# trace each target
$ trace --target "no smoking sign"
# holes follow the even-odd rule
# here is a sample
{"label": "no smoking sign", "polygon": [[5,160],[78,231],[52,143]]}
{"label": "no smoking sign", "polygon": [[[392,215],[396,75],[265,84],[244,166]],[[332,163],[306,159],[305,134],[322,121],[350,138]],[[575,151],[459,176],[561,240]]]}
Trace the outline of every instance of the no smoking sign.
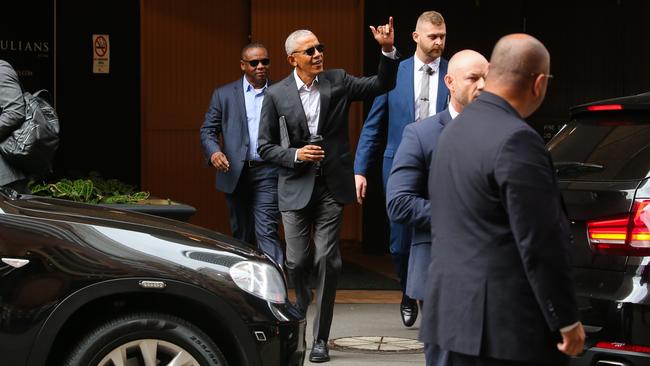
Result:
{"label": "no smoking sign", "polygon": [[93,48],[93,73],[109,73],[110,55],[110,50],[109,35],[101,34],[95,34],[92,36]]}

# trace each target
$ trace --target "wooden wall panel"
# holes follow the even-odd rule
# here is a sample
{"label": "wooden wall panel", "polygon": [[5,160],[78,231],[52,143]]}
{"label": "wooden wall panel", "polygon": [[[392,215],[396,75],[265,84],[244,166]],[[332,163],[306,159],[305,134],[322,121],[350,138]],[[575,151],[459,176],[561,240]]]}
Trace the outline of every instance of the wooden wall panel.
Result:
{"label": "wooden wall panel", "polygon": [[[363,38],[363,4],[362,0],[338,0],[325,2],[284,0],[276,1],[250,1],[218,2],[207,0],[178,1],[174,0],[141,0],[142,128],[142,187],[157,196],[168,197],[197,207],[197,214],[191,221],[196,224],[229,233],[227,210],[223,195],[215,190],[213,170],[203,164],[199,138],[199,130],[214,87],[228,83],[240,76],[238,61],[241,47],[249,41],[249,29],[252,41],[264,43],[268,48],[272,59],[271,78],[277,81],[290,73],[284,50],[284,40],[291,31],[300,28],[311,28],[328,47],[325,66],[329,68],[343,68],[353,75],[362,75]],[[346,206],[342,238],[361,240],[361,209],[355,205]],[[350,133],[352,147],[356,146],[362,123],[362,106],[356,103],[350,111]]]}
{"label": "wooden wall panel", "polygon": [[[299,29],[310,29],[327,47],[325,54],[325,68],[342,68],[351,74],[359,76],[363,74],[363,44],[364,32],[370,32],[364,28],[363,0],[333,0],[327,1],[283,0],[251,0],[251,30],[252,40],[266,44],[272,60],[271,79],[280,80],[290,74],[291,68],[286,61],[287,56],[284,47],[285,38],[293,31]],[[355,204],[346,206],[343,227],[341,235],[342,239],[360,241],[361,237],[361,211],[359,206]],[[354,103],[350,111],[350,131],[351,147],[356,148],[362,122],[362,104]],[[379,45],[376,52],[380,54]]]}
{"label": "wooden wall panel", "polygon": [[229,233],[228,216],[222,193],[217,192],[214,187],[214,171],[203,163],[199,135],[199,130],[213,90],[217,86],[230,82],[240,76],[239,62],[241,47],[247,43],[250,24],[248,1],[227,2],[208,0],[141,0],[141,57],[142,151],[142,187],[157,196],[174,199],[195,206],[198,213],[190,220],[196,224]]}

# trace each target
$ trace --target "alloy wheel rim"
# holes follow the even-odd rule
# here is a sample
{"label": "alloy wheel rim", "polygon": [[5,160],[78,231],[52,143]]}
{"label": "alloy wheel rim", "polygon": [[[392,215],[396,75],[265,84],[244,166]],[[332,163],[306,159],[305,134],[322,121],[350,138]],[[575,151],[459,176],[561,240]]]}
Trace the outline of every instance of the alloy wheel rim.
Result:
{"label": "alloy wheel rim", "polygon": [[185,349],[175,344],[163,340],[155,339],[138,339],[118,346],[107,354],[96,366],[197,366],[201,364]]}

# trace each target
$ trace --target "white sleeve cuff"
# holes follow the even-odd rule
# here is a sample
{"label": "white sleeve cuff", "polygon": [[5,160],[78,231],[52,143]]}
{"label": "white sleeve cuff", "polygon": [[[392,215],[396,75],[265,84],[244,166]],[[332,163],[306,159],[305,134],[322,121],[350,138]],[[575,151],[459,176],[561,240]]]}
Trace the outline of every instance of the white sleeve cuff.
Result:
{"label": "white sleeve cuff", "polygon": [[397,58],[396,55],[397,51],[394,45],[391,52],[384,52],[382,48],[382,54],[387,57],[394,60]]}

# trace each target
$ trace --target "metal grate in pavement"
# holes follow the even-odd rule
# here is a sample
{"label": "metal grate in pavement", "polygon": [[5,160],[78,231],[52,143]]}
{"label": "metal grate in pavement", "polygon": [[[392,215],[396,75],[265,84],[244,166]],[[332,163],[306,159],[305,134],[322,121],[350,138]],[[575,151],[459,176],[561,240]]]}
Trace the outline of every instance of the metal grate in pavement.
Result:
{"label": "metal grate in pavement", "polygon": [[424,347],[423,343],[413,339],[384,336],[357,336],[353,337],[343,337],[329,340],[329,348],[335,350],[347,352],[370,353],[419,353],[423,352]]}

